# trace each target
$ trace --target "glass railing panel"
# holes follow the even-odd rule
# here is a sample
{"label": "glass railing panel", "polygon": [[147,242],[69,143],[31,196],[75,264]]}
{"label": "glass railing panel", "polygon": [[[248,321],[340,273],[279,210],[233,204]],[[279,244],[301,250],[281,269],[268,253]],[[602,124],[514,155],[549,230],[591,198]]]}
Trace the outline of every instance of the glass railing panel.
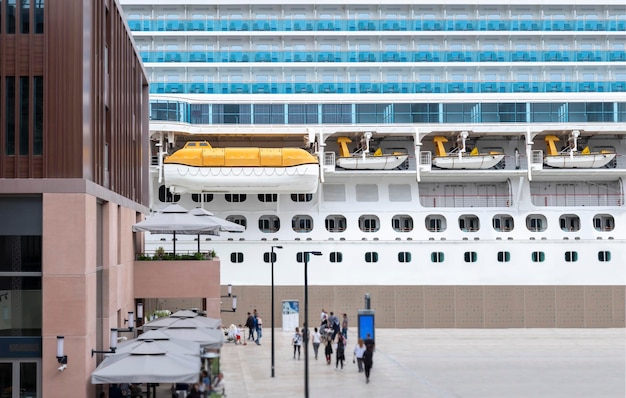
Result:
{"label": "glass railing panel", "polygon": [[585,82],[444,82],[381,82],[347,83],[323,82],[316,83],[264,82],[218,83],[192,82],[155,82],[150,85],[150,93],[159,94],[176,94],[180,93],[201,94],[243,94],[252,93],[256,94],[325,93],[436,93],[469,93],[478,92],[482,93],[509,92],[523,93],[528,92],[626,92],[626,82],[585,81]]}
{"label": "glass railing panel", "polygon": [[244,20],[182,19],[170,20],[139,20],[135,19],[128,21],[130,29],[134,31],[241,31],[245,32],[264,31],[435,31],[593,31],[626,31],[626,21],[617,19],[607,20],[545,20],[541,19],[501,20],[477,20],[473,19],[455,20],[426,19],[420,20],[393,19],[343,20],[334,19],[308,20],[296,20],[266,19]]}
{"label": "glass railing panel", "polygon": [[618,51],[502,51],[462,51],[440,52],[421,51],[413,52],[404,51],[340,52],[331,52],[325,51],[317,52],[301,51],[297,52],[261,51],[228,51],[206,52],[194,51],[190,52],[176,51],[140,51],[143,62],[234,62],[265,62],[269,63],[282,62],[308,63],[317,62],[450,62],[569,62],[573,61],[582,62],[626,62],[626,51]]}

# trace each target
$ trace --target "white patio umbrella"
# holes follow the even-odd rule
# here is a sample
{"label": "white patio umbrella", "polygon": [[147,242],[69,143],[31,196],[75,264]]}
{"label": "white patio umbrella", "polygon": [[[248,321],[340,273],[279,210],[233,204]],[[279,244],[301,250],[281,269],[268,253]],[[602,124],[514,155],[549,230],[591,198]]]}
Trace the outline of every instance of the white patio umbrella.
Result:
{"label": "white patio umbrella", "polygon": [[[216,216],[211,212],[207,210],[200,207],[197,207],[189,211],[189,213],[195,216],[199,217],[208,223],[213,223],[218,226],[220,232],[241,232],[245,231],[245,227],[241,225],[232,222],[221,218]],[[198,234],[198,252],[200,252],[200,234]]]}
{"label": "white patio umbrella", "polygon": [[116,355],[133,351],[137,348],[147,344],[154,345],[169,352],[173,353],[199,356],[201,352],[201,347],[197,342],[172,338],[157,330],[151,330],[140,335],[136,338],[119,344],[114,354],[109,355]]}
{"label": "white patio umbrella", "polygon": [[194,235],[198,234],[215,235],[219,235],[220,226],[203,218],[192,215],[183,207],[176,204],[172,204],[160,211],[151,215],[145,220],[133,225],[132,229],[136,232],[148,232],[158,234],[173,234],[173,252],[176,253],[176,234]]}
{"label": "white patio umbrella", "polygon": [[219,319],[200,316],[190,317],[177,317],[173,316],[158,318],[143,325],[143,330],[151,330],[172,327],[192,327],[216,329],[221,327],[221,320]]}
{"label": "white patio umbrella", "polygon": [[201,363],[198,355],[189,355],[170,352],[160,347],[153,341],[148,341],[129,352],[107,356],[100,364],[92,374],[91,380],[92,384],[133,383],[193,383],[197,380]]}
{"label": "white patio umbrella", "polygon": [[216,329],[192,327],[170,327],[159,329],[159,331],[172,338],[193,341],[199,343],[202,348],[219,349],[223,346],[224,340],[224,335],[222,329]]}

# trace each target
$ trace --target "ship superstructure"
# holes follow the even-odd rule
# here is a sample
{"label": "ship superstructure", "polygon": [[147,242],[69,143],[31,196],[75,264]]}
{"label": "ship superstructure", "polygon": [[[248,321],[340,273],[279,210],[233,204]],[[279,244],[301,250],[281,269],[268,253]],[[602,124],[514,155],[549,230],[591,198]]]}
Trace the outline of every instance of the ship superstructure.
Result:
{"label": "ship superstructure", "polygon": [[[269,247],[281,245],[278,284],[285,287],[302,285],[298,253],[315,249],[323,252],[310,276],[310,284],[323,288],[376,289],[386,307],[405,312],[416,301],[442,315],[449,304],[462,314],[455,301],[468,293],[486,319],[489,306],[505,302],[509,311],[553,305],[558,320],[560,298],[589,302],[593,297],[612,309],[592,322],[584,305],[577,313],[588,323],[623,326],[626,245],[626,214],[624,210],[624,179],[626,175],[626,11],[622,1],[588,2],[498,2],[396,1],[382,5],[364,1],[205,2],[123,0],[122,4],[151,81],[152,209],[156,211],[174,201],[188,208],[200,206],[247,228],[244,232],[203,238],[202,245],[216,250],[222,261],[222,283],[252,289],[270,284]],[[318,157],[316,190],[286,184],[255,186],[253,181],[226,189],[207,176],[198,186],[169,179],[164,171],[169,157],[189,143],[206,141],[214,148],[300,148]],[[147,236],[147,250],[170,244],[171,236]],[[197,250],[194,236],[177,241],[177,249]],[[548,319],[530,323],[526,314],[523,325],[552,325]],[[383,156],[396,156],[397,164],[386,166]],[[517,318],[495,324],[520,326]],[[473,324],[461,316],[454,325]],[[348,293],[346,300],[356,309],[352,293]],[[393,325],[404,322],[394,315]],[[403,296],[410,304],[398,303]]]}

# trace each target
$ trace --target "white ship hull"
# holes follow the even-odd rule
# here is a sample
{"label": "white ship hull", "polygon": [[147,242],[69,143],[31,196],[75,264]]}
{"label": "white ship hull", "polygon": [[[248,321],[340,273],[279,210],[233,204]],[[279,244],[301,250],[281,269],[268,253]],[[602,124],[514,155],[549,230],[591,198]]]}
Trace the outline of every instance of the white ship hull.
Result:
{"label": "white ship hull", "polygon": [[319,176],[319,166],[310,164],[288,167],[197,167],[175,164],[165,164],[163,178],[174,193],[196,192],[230,192],[234,191],[249,193],[279,193],[283,192],[298,193],[312,193],[317,191]]}

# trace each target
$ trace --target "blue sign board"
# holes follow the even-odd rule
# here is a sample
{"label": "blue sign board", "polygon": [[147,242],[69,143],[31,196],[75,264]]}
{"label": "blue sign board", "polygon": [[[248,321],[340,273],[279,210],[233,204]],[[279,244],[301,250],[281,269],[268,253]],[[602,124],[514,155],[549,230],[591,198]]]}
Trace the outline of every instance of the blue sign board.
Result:
{"label": "blue sign board", "polygon": [[374,310],[358,310],[358,337],[366,340],[369,333],[371,339],[375,340],[375,315]]}

